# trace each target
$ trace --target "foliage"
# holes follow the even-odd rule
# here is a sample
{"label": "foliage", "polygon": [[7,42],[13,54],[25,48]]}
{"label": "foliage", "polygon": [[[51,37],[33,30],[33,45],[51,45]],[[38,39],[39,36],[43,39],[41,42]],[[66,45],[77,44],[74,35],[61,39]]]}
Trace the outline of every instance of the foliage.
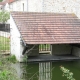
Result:
{"label": "foliage", "polygon": [[64,66],[60,66],[61,71],[62,69],[63,75],[64,76],[66,76],[68,80],[76,80],[73,78],[73,74],[74,73],[70,72],[70,70],[67,70],[69,69],[62,67]]}
{"label": "foliage", "polygon": [[0,0],[1,3],[3,0]]}
{"label": "foliage", "polygon": [[17,76],[16,77],[16,72],[11,66],[11,65],[10,61],[8,61],[6,56],[0,54],[0,80],[19,80]]}
{"label": "foliage", "polygon": [[12,76],[11,78],[10,76],[12,73],[6,70],[2,70],[4,71],[0,71],[0,80],[8,80],[8,79],[12,80]]}
{"label": "foliage", "polygon": [[18,62],[17,61],[15,55],[10,55],[12,56],[8,56],[7,59],[6,57],[7,61],[14,63]]}
{"label": "foliage", "polygon": [[5,11],[0,11],[0,22],[5,23],[6,23],[9,18],[10,20],[10,16],[9,12]]}
{"label": "foliage", "polygon": [[24,64],[26,61],[27,63],[27,60],[28,56],[26,54],[23,59]]}

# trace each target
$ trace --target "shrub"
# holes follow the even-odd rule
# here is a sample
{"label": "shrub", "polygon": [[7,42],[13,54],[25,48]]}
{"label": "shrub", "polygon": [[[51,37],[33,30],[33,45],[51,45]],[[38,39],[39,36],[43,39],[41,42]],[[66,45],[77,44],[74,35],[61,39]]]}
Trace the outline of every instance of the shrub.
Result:
{"label": "shrub", "polygon": [[5,11],[0,11],[0,22],[4,23],[7,22],[8,19],[10,19],[10,15],[9,12]]}

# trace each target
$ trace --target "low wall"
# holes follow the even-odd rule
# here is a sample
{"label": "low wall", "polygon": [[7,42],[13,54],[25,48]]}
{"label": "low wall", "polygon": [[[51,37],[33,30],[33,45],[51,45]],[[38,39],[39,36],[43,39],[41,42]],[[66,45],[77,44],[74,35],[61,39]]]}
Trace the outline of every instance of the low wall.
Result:
{"label": "low wall", "polygon": [[67,44],[58,44],[60,45],[56,44],[53,44],[52,47],[52,55],[62,55],[71,54],[71,49],[73,47]]}
{"label": "low wall", "polygon": [[9,38],[10,37],[10,33],[8,32],[0,31],[0,36],[6,37]]}

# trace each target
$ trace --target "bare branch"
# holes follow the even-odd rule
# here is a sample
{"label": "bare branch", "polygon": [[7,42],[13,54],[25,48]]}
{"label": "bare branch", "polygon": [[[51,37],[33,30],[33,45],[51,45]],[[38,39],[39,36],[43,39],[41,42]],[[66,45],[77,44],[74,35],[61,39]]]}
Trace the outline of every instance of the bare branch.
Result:
{"label": "bare branch", "polygon": [[33,48],[37,45],[34,45],[34,46],[25,52],[25,54],[29,53],[32,49],[33,51]]}

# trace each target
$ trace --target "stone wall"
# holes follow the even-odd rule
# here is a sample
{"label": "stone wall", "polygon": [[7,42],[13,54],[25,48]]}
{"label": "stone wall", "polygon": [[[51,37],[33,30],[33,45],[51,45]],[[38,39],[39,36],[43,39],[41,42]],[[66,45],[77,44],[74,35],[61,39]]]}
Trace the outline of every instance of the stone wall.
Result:
{"label": "stone wall", "polygon": [[75,3],[74,2],[73,0],[44,0],[44,5],[43,9],[44,7],[44,12],[61,12],[59,13],[68,12],[68,13],[72,12],[73,7]]}
{"label": "stone wall", "polygon": [[28,0],[27,4],[28,3],[27,7],[28,5],[28,12],[48,12],[61,13],[75,13],[77,16],[78,17],[80,18],[80,0]]}

